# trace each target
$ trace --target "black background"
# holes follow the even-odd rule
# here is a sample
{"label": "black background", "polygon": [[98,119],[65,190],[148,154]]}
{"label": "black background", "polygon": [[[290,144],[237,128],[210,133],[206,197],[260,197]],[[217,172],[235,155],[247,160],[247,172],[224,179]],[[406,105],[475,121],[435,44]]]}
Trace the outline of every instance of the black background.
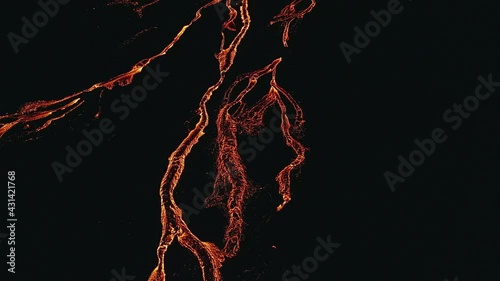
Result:
{"label": "black background", "polygon": [[[498,249],[499,228],[498,191],[500,127],[498,90],[454,132],[443,120],[442,113],[474,92],[479,74],[500,81],[499,59],[498,8],[494,1],[441,1],[437,3],[401,1],[403,9],[348,65],[338,45],[343,41],[353,45],[354,26],[363,28],[372,18],[369,11],[386,8],[388,0],[362,4],[355,1],[320,1],[314,10],[292,26],[288,49],[281,46],[281,27],[267,24],[288,1],[251,2],[252,26],[241,46],[224,88],[239,74],[259,69],[278,57],[284,58],[278,69],[278,83],[293,94],[303,107],[306,120],[304,143],[310,150],[300,174],[292,182],[293,200],[278,214],[274,208],[280,203],[273,177],[292,155],[278,136],[248,165],[252,178],[262,188],[247,205],[245,237],[239,256],[225,262],[222,272],[225,280],[281,280],[283,272],[312,254],[319,236],[342,244],[307,280],[453,280],[500,280]],[[161,231],[158,189],[169,156],[196,122],[195,110],[203,92],[218,79],[218,65],[213,56],[220,46],[220,18],[210,7],[167,55],[152,63],[171,75],[121,122],[109,109],[112,101],[130,90],[130,86],[107,91],[100,102],[90,99],[87,105],[30,141],[15,133],[0,139],[2,174],[15,169],[17,177],[16,279],[24,281],[48,281],[111,280],[113,269],[136,276],[136,280],[146,280],[156,263],[156,248]],[[24,102],[60,98],[128,70],[132,64],[161,50],[202,5],[202,1],[163,1],[145,10],[143,19],[124,6],[106,6],[104,1],[73,1],[62,7],[58,14],[15,55],[6,36],[4,40],[3,97],[0,103],[0,114],[16,111]],[[96,128],[98,121],[92,118],[100,104],[103,116],[112,119],[117,128],[60,184],[50,164],[64,159],[66,145],[74,146],[83,139],[82,130]],[[193,188],[201,189],[211,179],[207,172],[213,171],[215,130],[212,124],[188,160],[177,194],[179,203],[192,204]],[[443,128],[449,138],[392,193],[383,176],[385,171],[397,172],[399,154],[406,157],[416,148],[412,140],[428,138],[437,127]],[[175,244],[167,253],[168,280],[202,280],[197,263],[188,251]],[[204,240],[220,244],[225,220],[220,211],[209,209],[191,217],[190,228]],[[35,1],[4,3],[5,24],[3,34],[20,31],[22,16],[31,17],[39,8]],[[209,104],[212,117],[216,112],[222,91]],[[150,29],[129,44],[123,44],[141,30]],[[0,245],[3,265],[7,252],[5,239]],[[265,85],[256,92],[264,93]]]}

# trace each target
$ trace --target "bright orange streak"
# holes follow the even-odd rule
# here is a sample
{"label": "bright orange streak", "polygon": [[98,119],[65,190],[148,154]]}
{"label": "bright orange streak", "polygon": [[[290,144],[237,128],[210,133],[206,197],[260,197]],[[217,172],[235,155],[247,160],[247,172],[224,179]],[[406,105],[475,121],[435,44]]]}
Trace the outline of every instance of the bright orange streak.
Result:
{"label": "bright orange streak", "polygon": [[[237,52],[237,48],[246,34],[250,26],[251,21],[248,11],[248,0],[243,0],[240,9],[240,17],[243,25],[240,30],[227,48],[224,48],[225,42],[225,36],[223,32],[220,50],[216,57],[219,62],[220,78],[216,83],[207,89],[200,102],[197,112],[200,119],[193,129],[189,132],[187,136],[170,156],[167,170],[163,178],[160,186],[162,234],[157,251],[158,264],[149,277],[148,281],[165,281],[166,277],[164,265],[164,259],[166,251],[176,237],[179,243],[184,247],[190,250],[197,258],[201,268],[204,281],[218,281],[222,280],[220,269],[225,259],[225,254],[213,243],[201,241],[192,233],[183,219],[182,214],[182,209],[177,206],[173,195],[185,167],[185,159],[190,153],[192,148],[205,133],[203,132],[209,123],[209,117],[206,105],[210,99],[214,91],[216,91],[224,81],[225,75],[232,65]],[[234,26],[235,16],[230,16],[230,18],[223,27]],[[230,9],[230,15],[235,15],[236,11]]]}
{"label": "bright orange streak", "polygon": [[[222,36],[221,52],[215,57],[219,60],[220,76],[218,82],[209,88],[202,98],[197,112],[200,118],[198,122],[169,158],[169,163],[160,187],[161,205],[162,235],[157,251],[158,264],[150,276],[149,281],[166,281],[164,262],[165,253],[176,237],[180,244],[191,251],[197,258],[201,268],[204,281],[218,281],[222,280],[220,269],[226,258],[234,257],[239,249],[244,225],[243,214],[244,205],[251,194],[252,188],[246,173],[246,169],[238,152],[237,133],[243,128],[248,133],[254,133],[263,126],[262,120],[265,112],[274,104],[278,104],[282,113],[282,122],[281,127],[287,145],[293,148],[297,155],[295,159],[280,172],[276,178],[284,201],[278,208],[279,211],[290,199],[290,173],[301,165],[305,158],[305,148],[292,137],[292,132],[300,131],[303,121],[303,114],[297,102],[284,90],[276,82],[276,67],[281,61],[281,57],[262,69],[242,76],[231,86],[226,94],[224,104],[220,110],[217,121],[218,138],[217,136],[218,150],[217,164],[218,172],[216,176],[214,194],[207,199],[207,207],[223,205],[223,201],[227,200],[224,208],[229,217],[224,239],[225,245],[221,251],[214,243],[200,241],[190,230],[182,217],[182,210],[177,205],[174,198],[174,193],[185,167],[185,159],[190,153],[192,148],[204,134],[205,129],[209,123],[209,116],[205,105],[224,80],[226,71],[231,67],[239,45],[250,26],[250,17],[248,11],[248,0],[243,0],[240,9],[240,14],[243,26],[228,47],[224,49],[224,32]],[[245,111],[245,105],[242,100],[253,88],[260,77],[272,72],[271,87],[267,95],[260,100],[256,105]],[[234,101],[230,101],[230,96],[235,86],[245,79],[249,79],[248,86],[237,96]],[[286,114],[286,108],[283,97],[294,106],[296,117],[295,123],[291,125]],[[230,10],[230,19],[223,25],[230,30],[234,25],[234,10]],[[233,116],[229,112],[235,106],[239,107]]]}
{"label": "bright orange streak", "polygon": [[[212,95],[223,84],[227,72],[232,67],[238,48],[250,27],[251,22],[248,6],[248,0],[243,0],[238,11],[230,6],[231,0],[225,0],[229,12],[229,19],[222,25],[220,50],[216,57],[219,63],[220,76],[217,82],[208,88],[202,97],[197,110],[199,121],[169,157],[167,168],[160,185],[162,235],[157,250],[158,264],[149,277],[148,281],[166,281],[164,263],[165,253],[176,237],[180,244],[191,251],[198,259],[204,281],[222,281],[220,269],[226,258],[235,257],[240,247],[244,224],[243,213],[245,205],[253,190],[244,165],[238,151],[237,134],[256,134],[264,126],[263,119],[266,112],[273,106],[279,106],[281,113],[281,128],[286,145],[296,153],[295,158],[279,172],[276,178],[283,201],[277,208],[278,212],[291,200],[290,187],[290,174],[304,163],[306,149],[295,139],[294,135],[301,132],[304,121],[302,109],[292,96],[276,83],[276,69],[282,58],[277,59],[262,69],[240,76],[231,86],[226,93],[216,121],[217,129],[217,173],[213,193],[207,200],[207,207],[218,206],[223,207],[229,217],[224,238],[224,249],[219,249],[214,243],[202,241],[190,231],[182,216],[182,211],[175,202],[174,193],[185,167],[185,159],[204,134],[209,122],[207,105]],[[64,117],[84,103],[85,94],[100,89],[99,95],[102,96],[104,89],[110,90],[117,86],[126,86],[131,83],[135,75],[157,58],[166,54],[175,44],[189,27],[200,18],[202,10],[223,0],[212,0],[197,10],[194,18],[178,32],[177,36],[159,53],[136,63],[129,71],[104,82],[97,83],[86,89],[61,99],[52,101],[38,101],[26,104],[17,113],[0,116],[0,138],[16,125],[23,124],[28,131],[39,132],[48,127],[55,121]],[[272,23],[280,21],[286,23],[282,42],[287,46],[289,26],[294,19],[300,18],[315,6],[314,0],[308,8],[300,12],[295,12],[295,6],[302,0],[294,0],[291,4],[284,8]],[[255,86],[260,78],[268,74],[272,75],[269,91],[254,106],[248,106],[243,100]],[[248,85],[232,99],[232,92],[237,85],[248,79]],[[292,124],[287,115],[286,101],[291,105],[295,114],[295,119]],[[226,46],[226,38],[225,31],[237,31],[235,38]],[[239,14],[243,26],[238,31],[235,22]],[[30,123],[44,121],[43,125],[31,129]],[[121,3],[137,3],[129,0],[117,0]],[[159,1],[157,0],[141,7],[142,9]],[[94,117],[99,117],[99,111]]]}
{"label": "bright orange streak", "polygon": [[290,26],[293,21],[297,19],[301,19],[307,14],[312,11],[316,4],[316,0],[311,0],[310,6],[301,11],[296,11],[296,6],[300,4],[303,0],[292,0],[294,1],[282,9],[280,13],[274,17],[270,23],[271,25],[280,22],[284,26],[284,30],[282,38],[283,46],[288,47],[289,34]]}
{"label": "bright orange streak", "polygon": [[[176,237],[180,244],[191,251],[198,259],[202,272],[204,281],[218,281],[222,280],[220,269],[226,258],[234,257],[239,250],[243,231],[243,210],[253,190],[247,175],[246,169],[238,152],[237,135],[242,132],[255,135],[263,126],[263,116],[272,106],[277,104],[281,108],[282,122],[281,127],[287,145],[293,149],[297,155],[295,159],[280,172],[276,178],[284,201],[278,208],[279,211],[290,199],[290,173],[301,166],[304,162],[306,149],[291,135],[300,132],[304,121],[302,111],[296,101],[276,83],[276,68],[281,61],[281,57],[260,70],[241,76],[235,81],[226,94],[224,103],[219,112],[217,120],[218,141],[217,172],[213,193],[206,201],[207,207],[219,206],[223,207],[229,218],[225,233],[223,249],[219,249],[214,243],[200,241],[188,228],[182,217],[182,211],[175,202],[173,195],[184,169],[185,159],[190,153],[192,148],[204,134],[204,130],[208,124],[208,114],[205,106],[212,94],[220,85],[224,78],[223,71],[218,82],[209,88],[203,97],[198,109],[199,121],[169,158],[167,170],[161,182],[160,193],[162,200],[161,220],[163,225],[161,238],[157,253],[158,259],[158,265],[151,274],[149,281],[166,281],[164,265],[164,255]],[[261,77],[272,72],[269,92],[254,106],[248,108],[242,99],[250,93]],[[244,80],[248,80],[248,86],[238,94],[234,101],[230,101],[230,96],[234,88]],[[296,118],[293,124],[288,119],[284,99],[292,104]],[[236,112],[231,115],[230,111],[237,106]]]}
{"label": "bright orange streak", "polygon": [[[28,135],[34,132],[38,132],[46,128],[59,118],[51,118],[52,114],[58,111],[62,111],[68,109],[67,105],[74,103],[75,99],[87,93],[90,93],[97,89],[104,89],[111,90],[117,85],[121,87],[129,85],[133,80],[134,76],[139,73],[156,58],[163,56],[178,42],[187,29],[199,19],[201,18],[201,11],[224,0],[212,0],[196,11],[195,16],[187,25],[183,26],[176,36],[173,39],[162,51],[151,57],[144,59],[133,65],[129,71],[116,76],[104,82],[97,83],[88,88],[58,100],[46,101],[41,100],[30,103],[23,106],[15,113],[0,116],[0,138],[17,125],[25,124],[25,134]],[[287,5],[274,19],[271,23],[281,22],[284,24],[283,43],[286,47],[289,36],[289,28],[292,21],[297,18],[301,18],[315,7],[315,0],[312,1],[309,7],[299,12],[295,11],[295,6],[303,0],[294,0],[291,4]],[[217,55],[221,71],[226,72],[228,68],[233,62],[236,50],[233,51],[221,52]],[[226,5],[229,10],[229,19],[223,25],[223,31],[226,29],[231,31],[235,30],[235,20],[237,16],[237,11],[231,5],[231,0],[226,0]],[[38,121],[45,121],[41,127],[31,126],[29,124]],[[240,7],[241,13],[248,13],[248,8]],[[225,33],[221,32],[223,38],[221,44],[221,50],[225,42],[224,34]],[[241,41],[243,35],[239,33],[237,41]],[[144,8],[157,2],[155,1],[143,6]],[[240,42],[229,47],[236,48]],[[85,101],[83,98],[81,103],[76,106],[81,106]],[[69,114],[70,110],[67,110],[63,115]]]}
{"label": "bright orange streak", "polygon": [[[21,107],[18,112],[11,114],[0,116],[0,138],[15,126],[21,124],[27,125],[25,132],[26,136],[34,132],[38,132],[48,127],[51,123],[59,118],[50,117],[57,112],[66,110],[65,115],[71,111],[68,106],[73,104],[85,94],[90,93],[98,89],[105,89],[110,90],[117,86],[123,87],[129,85],[137,74],[141,72],[143,68],[159,57],[164,56],[180,39],[187,29],[199,19],[201,18],[201,11],[206,8],[221,2],[223,0],[212,0],[196,11],[195,16],[187,25],[183,26],[171,42],[160,52],[148,58],[142,60],[133,65],[129,71],[116,76],[104,82],[97,83],[88,88],[58,100],[46,101],[37,101],[29,103]],[[218,56],[229,56],[220,60],[222,67],[227,68],[227,65],[231,64],[236,50],[225,53],[221,52]],[[45,121],[43,126],[39,127],[29,125],[37,121]],[[82,97],[77,107],[81,106],[85,101]]]}
{"label": "bright orange streak", "polygon": [[[282,121],[281,128],[287,145],[293,148],[297,156],[293,161],[282,170],[276,178],[279,188],[285,202],[280,205],[279,210],[290,200],[290,175],[291,171],[301,166],[305,158],[306,149],[293,138],[292,133],[300,132],[304,121],[302,111],[296,101],[283,89],[276,84],[276,72],[277,66],[281,61],[280,57],[267,66],[259,70],[239,77],[228,90],[225,96],[224,103],[219,112],[217,122],[218,137],[216,142],[218,150],[217,165],[217,173],[214,185],[214,193],[207,200],[207,207],[218,206],[223,207],[229,217],[229,221],[225,234],[225,244],[223,252],[226,257],[234,257],[238,252],[243,231],[243,210],[246,202],[253,192],[253,188],[247,175],[246,168],[238,152],[238,145],[237,136],[242,133],[255,135],[264,127],[263,118],[266,112],[275,105],[280,105]],[[269,92],[253,106],[249,107],[243,100],[257,84],[259,78],[272,72]],[[290,123],[286,114],[287,110],[283,98],[293,105],[296,117],[294,124]],[[235,87],[244,80],[249,80],[247,85],[231,102],[231,95]],[[234,113],[230,113],[234,109]]]}

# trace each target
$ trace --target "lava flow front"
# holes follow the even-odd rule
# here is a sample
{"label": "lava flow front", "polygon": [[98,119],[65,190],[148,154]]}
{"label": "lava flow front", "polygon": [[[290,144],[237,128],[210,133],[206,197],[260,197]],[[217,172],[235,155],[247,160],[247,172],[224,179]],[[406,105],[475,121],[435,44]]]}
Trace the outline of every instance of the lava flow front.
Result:
{"label": "lava flow front", "polygon": [[[25,104],[17,112],[0,116],[0,138],[5,138],[15,126],[24,126],[24,137],[29,138],[39,133],[82,106],[90,95],[101,95],[117,86],[125,86],[131,83],[135,75],[157,58],[165,55],[181,38],[185,31],[202,17],[202,10],[225,2],[230,17],[222,24],[220,51],[215,56],[219,64],[219,79],[202,95],[197,112],[199,120],[169,157],[167,168],[160,186],[162,235],[157,250],[158,263],[149,277],[149,281],[166,281],[166,273],[164,257],[168,248],[175,239],[184,247],[193,253],[199,263],[204,281],[217,281],[222,280],[220,269],[227,258],[236,257],[243,234],[244,217],[243,209],[253,190],[244,164],[238,152],[238,136],[242,134],[256,134],[264,127],[263,120],[264,116],[272,107],[277,106],[281,113],[281,122],[280,126],[286,145],[294,151],[296,157],[277,174],[276,179],[283,201],[277,208],[278,212],[291,200],[290,185],[291,173],[304,163],[306,149],[297,139],[304,122],[302,109],[292,96],[277,83],[277,68],[282,59],[278,58],[262,68],[238,77],[225,93],[216,119],[217,137],[216,175],[213,194],[206,200],[207,207],[221,207],[228,217],[224,238],[224,245],[221,249],[213,243],[202,241],[192,232],[183,219],[182,213],[173,196],[185,167],[185,161],[192,149],[204,134],[210,120],[206,104],[223,83],[236,58],[239,47],[251,26],[251,16],[249,10],[249,0],[242,0],[238,8],[233,7],[230,0],[212,0],[197,10],[193,19],[183,27],[168,45],[155,55],[141,60],[132,66],[130,70],[106,81],[96,83],[88,88],[58,100],[46,101],[37,101]],[[284,47],[288,45],[290,24],[311,11],[316,3],[312,0],[308,7],[302,10],[296,8],[303,0],[294,0],[272,19],[271,24],[281,23],[284,29],[282,39]],[[260,78],[267,75],[271,76],[269,91],[253,105],[246,104],[243,99],[251,93]],[[141,16],[143,9],[158,2],[158,0],[142,6],[132,1],[118,0],[110,4],[128,3],[133,6]],[[246,83],[240,92],[234,93],[236,86]],[[292,123],[287,116],[289,111],[296,116]]]}

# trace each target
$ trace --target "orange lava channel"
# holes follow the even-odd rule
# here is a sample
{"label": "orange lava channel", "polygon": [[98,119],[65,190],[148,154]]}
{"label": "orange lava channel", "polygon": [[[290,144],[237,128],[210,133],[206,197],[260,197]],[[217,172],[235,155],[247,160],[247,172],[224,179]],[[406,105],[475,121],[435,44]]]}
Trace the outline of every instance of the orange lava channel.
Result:
{"label": "orange lava channel", "polygon": [[[208,207],[221,207],[229,217],[225,230],[224,245],[221,249],[213,243],[202,241],[192,232],[183,219],[181,208],[175,203],[174,194],[185,167],[185,161],[192,149],[204,134],[209,122],[207,103],[222,84],[236,57],[238,48],[250,28],[251,22],[248,0],[242,0],[237,10],[231,6],[232,0],[225,0],[230,16],[222,25],[220,51],[215,55],[219,65],[219,79],[207,89],[201,98],[197,112],[199,119],[195,126],[172,153],[168,159],[168,164],[160,185],[161,213],[162,232],[157,251],[158,262],[149,277],[148,281],[166,281],[166,273],[164,259],[168,248],[175,239],[195,256],[199,263],[204,281],[219,281],[223,279],[220,270],[225,260],[236,256],[242,239],[244,220],[244,206],[254,190],[238,150],[237,136],[243,134],[256,134],[264,127],[263,120],[265,113],[275,106],[279,107],[281,114],[281,129],[285,143],[296,155],[291,162],[282,169],[275,178],[283,201],[277,208],[278,212],[291,200],[290,185],[291,173],[297,170],[304,163],[306,150],[296,137],[301,132],[304,122],[302,109],[289,93],[279,86],[276,80],[277,67],[282,59],[278,58],[266,66],[258,70],[239,76],[226,92],[216,120],[217,134],[217,154],[216,163],[217,171],[213,193],[206,201]],[[102,94],[106,90],[110,90],[117,86],[125,86],[131,83],[135,75],[157,58],[165,55],[180,39],[187,29],[201,18],[203,10],[223,1],[212,0],[197,10],[193,19],[181,29],[171,42],[160,52],[133,65],[129,71],[116,76],[106,81],[97,83],[83,90],[58,100],[48,101],[37,101],[25,104],[18,112],[0,116],[0,138],[17,125],[25,126],[25,134],[38,133],[83,105],[87,94]],[[315,7],[315,0],[303,11],[296,11],[296,6],[303,0],[294,0],[273,19],[272,24],[279,22],[284,25],[282,41],[284,46],[288,45],[290,24],[293,20],[301,18]],[[271,79],[268,92],[254,105],[245,104],[244,98],[251,93],[260,78],[271,74]],[[238,93],[234,93],[235,86],[246,82],[246,86]],[[235,32],[232,41],[226,42],[226,32]],[[294,121],[290,120],[287,115],[290,110],[295,116]],[[235,21],[241,19],[241,27],[237,29]],[[128,0],[118,0],[119,3],[135,3]],[[141,10],[151,4],[159,1],[155,1],[145,6],[140,6]],[[35,126],[39,121],[43,124]]]}

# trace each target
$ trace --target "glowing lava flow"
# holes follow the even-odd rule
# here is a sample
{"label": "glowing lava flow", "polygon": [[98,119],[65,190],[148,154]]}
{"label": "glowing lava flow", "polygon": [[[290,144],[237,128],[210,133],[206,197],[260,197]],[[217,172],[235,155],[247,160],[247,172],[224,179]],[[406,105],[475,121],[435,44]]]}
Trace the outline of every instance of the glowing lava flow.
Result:
{"label": "glowing lava flow", "polygon": [[[219,64],[220,75],[218,81],[207,89],[202,97],[197,110],[199,121],[169,157],[167,168],[160,185],[162,235],[157,250],[158,264],[149,277],[148,281],[166,281],[164,262],[166,251],[175,239],[184,247],[191,251],[198,260],[204,281],[222,281],[220,269],[226,258],[234,257],[239,250],[242,237],[244,221],[243,216],[245,205],[253,190],[244,165],[238,151],[237,136],[241,134],[257,134],[263,127],[263,119],[266,112],[273,106],[279,106],[281,113],[281,129],[286,145],[294,151],[296,157],[279,172],[276,178],[283,201],[277,208],[278,212],[291,200],[290,187],[290,174],[304,163],[306,150],[296,139],[296,133],[300,133],[304,122],[302,110],[292,96],[276,83],[276,71],[281,57],[259,70],[241,76],[231,85],[225,95],[216,120],[217,130],[217,156],[216,163],[217,171],[213,194],[207,200],[207,207],[222,207],[228,215],[228,222],[224,237],[224,246],[221,250],[215,243],[202,241],[191,231],[183,219],[181,210],[175,202],[174,194],[185,167],[185,160],[203,135],[209,123],[207,104],[213,94],[224,82],[226,74],[233,64],[238,48],[250,27],[251,21],[248,6],[248,0],[242,0],[238,11],[231,6],[231,0],[225,0],[230,16],[222,25],[220,51],[215,56]],[[100,94],[117,86],[125,86],[130,84],[136,74],[155,59],[166,54],[175,44],[189,27],[201,17],[201,10],[223,1],[213,0],[197,10],[194,18],[180,30],[173,40],[159,53],[136,63],[129,71],[104,82],[97,83],[86,89],[61,99],[52,101],[38,101],[26,104],[16,113],[0,116],[0,139],[16,125],[24,125],[25,134],[37,133],[47,128],[55,121],[64,117],[85,103],[86,94],[94,94],[96,90]],[[287,46],[290,23],[294,20],[301,18],[315,6],[315,0],[305,10],[297,12],[296,7],[302,0],[295,0],[278,14],[271,23],[282,22],[284,26],[283,37],[283,45]],[[251,92],[261,77],[272,74],[269,91],[255,105],[250,106],[244,102],[244,98]],[[234,87],[247,80],[247,86],[234,97],[233,93]],[[291,104],[295,118],[292,123],[287,116],[287,104]],[[226,31],[236,32],[233,39],[226,45]],[[241,28],[235,28],[238,14],[241,21]],[[133,3],[126,0],[117,0],[121,3]]]}
{"label": "glowing lava flow", "polygon": [[[0,139],[9,131],[18,125],[22,125],[24,130],[24,135],[28,136],[32,134],[37,133],[49,127],[53,122],[66,116],[71,112],[85,103],[85,94],[92,94],[97,90],[111,90],[117,85],[121,87],[129,85],[137,74],[141,72],[143,68],[150,64],[154,60],[166,54],[180,39],[187,29],[199,19],[201,18],[201,11],[222,1],[223,0],[212,0],[197,10],[194,17],[187,25],[183,26],[171,42],[160,52],[148,58],[143,59],[132,66],[129,71],[116,76],[106,81],[97,83],[88,88],[58,100],[46,101],[41,100],[25,104],[17,112],[0,116]],[[231,12],[232,18],[224,24],[229,26],[235,18],[234,8]],[[103,93],[99,91],[100,96]]]}
{"label": "glowing lava flow", "polygon": [[310,13],[315,6],[317,1],[312,0],[308,7],[301,11],[296,11],[296,6],[303,2],[300,0],[292,0],[294,1],[282,9],[280,13],[276,15],[270,23],[271,25],[280,22],[284,27],[282,39],[283,44],[286,48],[288,45],[287,43],[289,39],[289,32],[291,23],[295,20],[303,18],[306,14]]}
{"label": "glowing lava flow", "polygon": [[[243,224],[243,212],[244,204],[251,194],[253,189],[248,178],[245,167],[238,151],[237,135],[242,133],[253,135],[258,133],[264,127],[263,118],[266,112],[273,106],[278,105],[281,112],[281,128],[286,144],[293,149],[296,154],[296,158],[280,172],[276,178],[280,193],[283,197],[284,202],[278,207],[278,212],[290,199],[290,175],[291,171],[301,166],[305,159],[306,150],[292,135],[301,131],[304,122],[301,108],[295,100],[282,88],[276,83],[276,68],[282,59],[277,59],[263,69],[242,76],[231,86],[226,94],[224,103],[218,114],[217,125],[218,136],[217,141],[218,150],[217,163],[217,173],[214,185],[214,192],[207,200],[207,207],[216,206],[223,207],[229,216],[229,221],[225,235],[225,244],[223,252],[226,257],[232,257],[236,255],[241,240]],[[259,78],[271,72],[272,76],[269,92],[253,106],[249,107],[243,100],[257,84]],[[249,80],[247,85],[231,102],[231,95],[234,87],[245,80]],[[295,116],[295,120],[293,124],[288,119],[285,100],[292,104]],[[235,108],[234,114],[229,112]]]}
{"label": "glowing lava flow", "polygon": [[[101,90],[98,95],[101,95],[105,89],[110,90],[117,86],[128,86],[133,80],[134,76],[141,72],[143,68],[159,57],[164,56],[180,39],[187,29],[199,19],[201,18],[201,11],[219,3],[224,0],[212,0],[197,10],[193,19],[187,25],[183,26],[179,32],[167,46],[157,54],[142,60],[133,65],[129,71],[118,75],[106,81],[100,82],[93,85],[88,88],[65,97],[61,99],[48,101],[41,100],[28,103],[24,105],[15,113],[0,115],[0,138],[17,125],[23,126],[25,136],[40,132],[53,124],[53,122],[65,117],[74,110],[85,103],[85,94],[91,94],[97,90]],[[301,18],[315,7],[315,0],[312,1],[308,8],[300,12],[295,11],[295,6],[303,1],[295,0],[287,6],[275,17],[271,24],[279,22],[284,23],[283,40],[284,46],[287,46],[287,41],[289,38],[289,30],[291,22],[296,19]],[[235,20],[237,16],[237,12],[231,5],[231,0],[224,1],[229,11],[229,19],[223,23],[221,49],[223,48],[224,40],[224,30],[235,31]],[[227,71],[236,55],[236,51],[221,52],[217,56],[221,71]],[[240,6],[240,12],[248,14],[248,4],[246,0],[245,5]],[[155,1],[141,7],[144,8],[157,2]],[[236,48],[239,43],[239,41],[230,47]],[[239,34],[240,40],[244,37],[245,33]]]}
{"label": "glowing lava flow", "polygon": [[[207,200],[207,207],[217,206],[222,207],[229,216],[229,220],[225,233],[224,241],[225,245],[223,249],[219,249],[214,243],[200,241],[190,230],[182,217],[182,210],[177,205],[174,199],[174,192],[184,169],[185,161],[192,148],[203,134],[208,122],[208,115],[206,109],[206,103],[218,84],[214,85],[206,92],[198,110],[200,120],[169,158],[169,165],[161,183],[160,193],[162,200],[162,208],[161,215],[163,227],[162,237],[158,249],[158,265],[150,276],[149,281],[165,281],[164,257],[168,248],[176,237],[181,245],[191,251],[198,259],[202,272],[205,281],[217,281],[222,279],[219,269],[226,258],[234,257],[239,250],[243,229],[243,208],[252,191],[252,187],[248,178],[245,167],[238,152],[238,143],[236,139],[239,132],[254,134],[263,127],[263,116],[268,109],[276,104],[280,107],[282,120],[281,128],[287,145],[291,147],[297,155],[295,159],[280,172],[276,178],[284,201],[278,208],[279,211],[290,199],[290,173],[304,162],[306,149],[291,135],[295,132],[300,131],[303,121],[302,111],[296,101],[283,89],[276,82],[276,67],[282,59],[278,59],[262,69],[242,76],[232,85],[225,97],[225,101],[218,115],[217,124],[218,135],[217,140],[218,145],[217,172],[214,188],[214,192]],[[255,105],[247,109],[243,99],[254,88],[259,78],[268,73],[272,73],[271,87],[268,93]],[[248,80],[248,85],[243,91],[239,93],[234,101],[230,101],[231,93],[235,86],[244,80]],[[287,110],[283,97],[292,104],[296,115],[295,123],[291,124],[286,114]],[[235,107],[238,108],[233,115],[229,111]]]}
{"label": "glowing lava flow", "polygon": [[[243,26],[228,47],[224,49],[225,38],[223,33],[220,53],[215,56],[219,60],[220,79],[206,91],[201,100],[197,112],[200,119],[196,125],[169,158],[169,163],[167,169],[160,186],[161,208],[162,234],[157,251],[158,264],[150,276],[149,281],[162,281],[166,280],[164,264],[164,259],[166,251],[176,237],[179,243],[184,247],[190,250],[197,258],[201,268],[204,281],[216,281],[223,280],[219,270],[225,258],[225,256],[214,243],[200,241],[190,230],[182,217],[182,210],[177,205],[174,199],[174,193],[185,166],[185,160],[192,148],[204,134],[205,129],[209,123],[209,117],[206,104],[210,99],[214,91],[218,89],[223,82],[228,69],[232,66],[238,47],[250,26],[250,17],[248,11],[248,0],[243,0],[240,10],[241,18]],[[223,25],[226,26],[232,23],[235,19],[235,10],[230,10],[230,20]]]}

